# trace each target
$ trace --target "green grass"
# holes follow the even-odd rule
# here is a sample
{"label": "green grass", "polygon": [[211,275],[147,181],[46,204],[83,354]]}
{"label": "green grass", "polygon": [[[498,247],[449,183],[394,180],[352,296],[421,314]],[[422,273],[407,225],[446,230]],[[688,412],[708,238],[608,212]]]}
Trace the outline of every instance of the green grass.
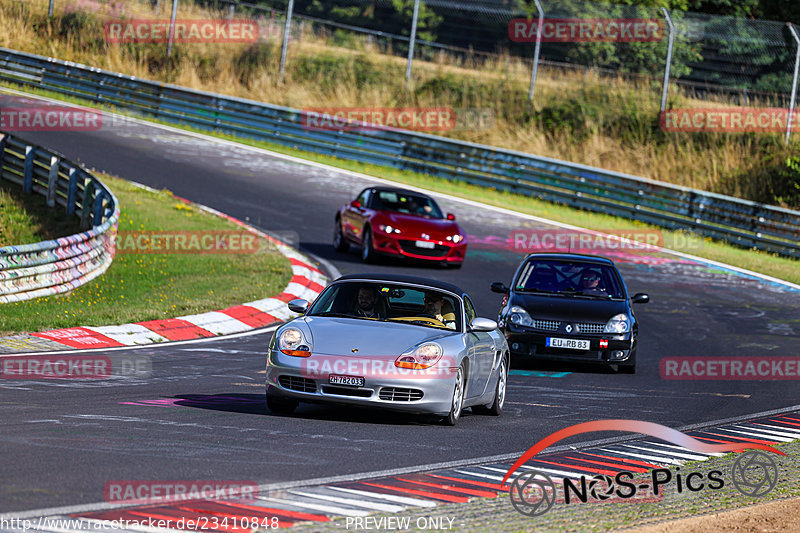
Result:
{"label": "green grass", "polygon": [[[681,231],[666,230],[636,221],[573,208],[536,199],[525,195],[457,182],[422,174],[316,154],[298,149],[235,136],[219,132],[210,132],[182,124],[176,124],[148,118],[149,121],[203,134],[329,165],[435,191],[565,223],[592,229],[605,230],[656,229],[662,232],[664,245],[676,251],[758,272],[800,285],[800,261],[793,259],[753,249],[746,249],[723,242]],[[103,109],[124,115],[129,113],[111,106],[100,106],[75,98],[66,98],[61,95],[37,89],[24,88],[27,92],[74,103]]]}
{"label": "green grass", "polygon": [[52,209],[48,208],[42,196],[23,193],[20,187],[3,180],[0,184],[0,247],[28,243],[32,243],[62,237],[80,232],[79,222],[77,217],[66,215],[63,209]]}
{"label": "green grass", "polygon": [[[0,317],[0,334],[41,331],[46,329],[117,324],[167,318],[219,309],[280,293],[291,278],[290,262],[265,240],[260,240],[257,252],[245,254],[142,254],[117,253],[111,266],[103,276],[67,294],[2,305]],[[114,192],[121,204],[119,231],[193,231],[242,230],[230,221],[208,214],[175,199],[168,191],[152,192],[123,180],[100,174],[100,179]]]}

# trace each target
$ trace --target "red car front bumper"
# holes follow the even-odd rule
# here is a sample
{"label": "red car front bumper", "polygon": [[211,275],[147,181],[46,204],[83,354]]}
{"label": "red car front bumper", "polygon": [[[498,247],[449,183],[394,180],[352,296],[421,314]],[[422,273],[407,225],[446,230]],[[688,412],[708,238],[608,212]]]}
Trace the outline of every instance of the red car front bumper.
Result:
{"label": "red car front bumper", "polygon": [[[388,255],[402,256],[415,259],[450,263],[457,264],[462,263],[466,255],[467,243],[463,241],[457,244],[444,240],[413,240],[405,238],[401,235],[390,235],[376,232],[373,236],[373,247],[376,252]],[[428,243],[423,245],[417,243]]]}

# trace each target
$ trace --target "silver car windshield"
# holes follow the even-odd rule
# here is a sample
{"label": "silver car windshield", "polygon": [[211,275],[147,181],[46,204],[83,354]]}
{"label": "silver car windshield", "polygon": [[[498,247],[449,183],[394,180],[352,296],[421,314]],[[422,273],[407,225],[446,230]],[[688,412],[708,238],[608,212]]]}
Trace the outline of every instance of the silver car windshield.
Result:
{"label": "silver car windshield", "polygon": [[334,316],[357,319],[383,321],[402,322],[427,327],[460,331],[462,326],[462,314],[460,300],[449,293],[429,288],[388,283],[355,281],[337,283],[328,287],[315,301],[306,316]]}

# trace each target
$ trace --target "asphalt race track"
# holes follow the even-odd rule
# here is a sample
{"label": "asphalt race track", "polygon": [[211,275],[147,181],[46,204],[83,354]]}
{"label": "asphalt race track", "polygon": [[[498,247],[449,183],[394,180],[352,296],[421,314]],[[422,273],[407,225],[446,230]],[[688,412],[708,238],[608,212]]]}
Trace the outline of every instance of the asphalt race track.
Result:
{"label": "asphalt race track", "polygon": [[[510,377],[506,409],[499,419],[466,413],[455,428],[442,427],[427,419],[359,409],[303,405],[292,418],[270,415],[263,402],[264,351],[271,332],[200,343],[143,347],[126,353],[152,361],[152,377],[102,381],[0,381],[0,408],[2,412],[0,487],[1,512],[16,511],[103,501],[103,485],[110,480],[181,479],[252,480],[259,483],[300,480],[520,452],[551,432],[579,422],[609,418],[639,419],[676,427],[800,404],[800,390],[793,381],[666,381],[659,376],[659,359],[668,356],[796,356],[800,333],[796,290],[663,253],[636,260],[624,254],[615,256],[631,293],[649,292],[652,302],[635,307],[641,325],[637,375],[619,375],[604,369],[542,365],[515,366],[524,371]],[[301,249],[333,263],[342,273],[395,271],[448,280],[461,286],[473,296],[479,315],[496,318],[501,296],[488,291],[491,281],[508,281],[525,251],[506,246],[511,231],[544,227],[533,220],[440,198],[443,209],[454,213],[472,242],[462,270],[384,263],[366,267],[355,250],[340,255],[330,245],[335,209],[353,198],[368,181],[329,169],[308,166],[257,151],[137,123],[117,121],[96,132],[25,132],[18,135],[60,152],[87,167],[160,188],[214,208],[270,231],[296,231]],[[0,105],[10,105],[14,97],[2,95]]]}

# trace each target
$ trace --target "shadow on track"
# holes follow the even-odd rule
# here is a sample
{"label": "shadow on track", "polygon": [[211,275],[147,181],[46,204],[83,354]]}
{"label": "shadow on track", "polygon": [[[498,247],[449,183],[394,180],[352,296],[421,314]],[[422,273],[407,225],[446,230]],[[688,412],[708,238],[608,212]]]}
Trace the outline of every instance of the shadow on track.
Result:
{"label": "shadow on track", "polygon": [[328,405],[301,403],[297,410],[292,415],[278,415],[270,412],[266,406],[264,394],[251,394],[231,393],[209,395],[197,394],[174,395],[176,405],[187,407],[233,413],[264,415],[281,418],[291,418],[299,420],[390,425],[396,426],[407,425],[435,425],[438,421],[438,417],[426,415],[418,415],[364,407],[341,405]]}

